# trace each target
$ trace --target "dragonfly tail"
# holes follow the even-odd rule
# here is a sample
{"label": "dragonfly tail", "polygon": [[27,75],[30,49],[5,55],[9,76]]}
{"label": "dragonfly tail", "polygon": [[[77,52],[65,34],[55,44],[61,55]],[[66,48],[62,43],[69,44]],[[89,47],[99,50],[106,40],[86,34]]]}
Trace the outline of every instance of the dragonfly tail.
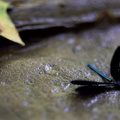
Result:
{"label": "dragonfly tail", "polygon": [[111,81],[113,80],[109,78],[97,69],[94,67],[89,63],[87,63],[87,66],[97,73],[97,74],[101,76],[107,80],[110,81]]}

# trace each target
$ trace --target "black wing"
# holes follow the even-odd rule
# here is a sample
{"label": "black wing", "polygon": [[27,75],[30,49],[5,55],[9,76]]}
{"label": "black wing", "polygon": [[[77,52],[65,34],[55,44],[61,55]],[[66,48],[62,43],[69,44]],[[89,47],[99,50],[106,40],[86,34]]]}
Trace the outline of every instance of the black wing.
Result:
{"label": "black wing", "polygon": [[112,58],[110,66],[110,70],[111,74],[114,79],[114,80],[119,81],[120,81],[120,45],[115,51]]}
{"label": "black wing", "polygon": [[84,80],[86,81],[80,80],[74,80],[72,81],[71,82],[71,83],[77,85],[82,85],[93,86],[97,85],[95,86],[102,85],[112,85],[116,86],[120,84],[116,82],[100,82],[92,81],[88,81]]}

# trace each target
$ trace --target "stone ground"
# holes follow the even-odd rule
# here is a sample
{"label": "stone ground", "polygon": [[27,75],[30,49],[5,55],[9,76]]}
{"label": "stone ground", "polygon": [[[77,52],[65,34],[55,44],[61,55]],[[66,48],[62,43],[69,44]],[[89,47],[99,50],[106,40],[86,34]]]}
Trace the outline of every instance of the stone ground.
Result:
{"label": "stone ground", "polygon": [[120,119],[120,113],[119,115],[120,105],[120,90],[103,91],[96,94],[90,92],[89,89],[85,88],[88,92],[87,94],[81,91],[78,94],[75,90],[76,86],[70,84],[70,80],[78,79],[98,81],[102,81],[104,80],[86,66],[86,63],[89,62],[95,66],[101,71],[111,78],[110,71],[109,72],[110,67],[109,65],[113,54],[115,49],[120,45],[120,25],[114,25],[104,28],[92,28],[75,32],[61,33],[47,37],[42,38],[38,37],[34,38],[29,38],[28,41],[32,39],[33,41],[37,39],[37,42],[33,42],[32,44],[27,44],[24,48],[14,44],[13,48],[9,46],[5,48],[1,47],[0,58],[0,102],[0,120],[62,120],[60,119],[69,120],[97,120],[101,119],[110,120]]}

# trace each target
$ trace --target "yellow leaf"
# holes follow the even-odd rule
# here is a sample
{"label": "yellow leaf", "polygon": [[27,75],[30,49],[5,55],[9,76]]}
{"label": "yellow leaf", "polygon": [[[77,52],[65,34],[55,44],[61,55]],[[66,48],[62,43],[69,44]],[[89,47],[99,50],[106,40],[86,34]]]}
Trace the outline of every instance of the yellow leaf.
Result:
{"label": "yellow leaf", "polygon": [[9,5],[10,4],[2,1],[0,1],[0,35],[14,42],[21,44],[21,45],[25,45],[25,44],[21,39],[17,31],[17,30],[11,20],[7,13],[7,9]]}

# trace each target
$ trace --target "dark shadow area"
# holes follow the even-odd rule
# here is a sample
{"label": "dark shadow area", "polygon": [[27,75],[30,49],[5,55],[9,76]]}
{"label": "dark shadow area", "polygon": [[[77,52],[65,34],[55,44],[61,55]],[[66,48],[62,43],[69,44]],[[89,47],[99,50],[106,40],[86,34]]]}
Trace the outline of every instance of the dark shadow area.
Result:
{"label": "dark shadow area", "polygon": [[20,34],[21,38],[27,43],[34,42],[32,40],[28,41],[25,39],[30,38],[37,38],[35,37],[39,38],[38,37],[42,39],[45,38],[53,36],[59,34],[64,33],[68,33],[72,32],[75,33],[89,29],[95,27],[96,23],[94,22],[88,22],[90,23],[86,23],[78,24],[73,27],[67,28],[63,26],[57,27],[52,27],[45,29],[41,29],[31,30],[21,31]]}
{"label": "dark shadow area", "polygon": [[[86,30],[93,29],[91,28],[102,29],[107,29],[112,26],[115,25],[116,25],[120,24],[119,19],[118,19],[114,22],[113,20],[112,22],[108,20],[109,21],[104,20],[92,22],[89,22],[77,24],[70,28],[67,28],[63,26],[58,27],[56,26],[57,27],[52,27],[44,29],[39,29],[27,30],[21,31],[19,32],[20,36],[25,43],[26,44],[25,47],[26,47],[35,43],[38,43],[44,39],[47,38],[57,35],[65,33],[72,33],[76,34],[80,32],[84,32]],[[2,54],[7,53],[10,51],[10,52],[14,52],[14,48],[16,51],[23,48],[24,47],[7,39],[0,36],[0,49],[2,52]],[[106,23],[107,21],[107,25]]]}
{"label": "dark shadow area", "polygon": [[[76,33],[81,31],[86,30],[95,26],[97,24],[93,22],[91,23],[92,22],[88,23],[79,24],[75,26],[70,28],[66,28],[62,26],[58,27],[52,27],[45,29],[39,29],[27,30],[21,31],[19,32],[20,36],[22,39],[26,44],[26,45],[29,44],[33,43],[38,42],[42,39],[45,38],[59,34],[64,33],[69,33],[71,32]],[[8,46],[12,44],[14,45],[18,45],[17,44],[11,41],[7,40],[7,39],[0,36],[0,47],[3,47],[7,45]],[[35,38],[39,38],[41,39],[36,39],[35,41]],[[34,41],[33,39],[34,37]]]}
{"label": "dark shadow area", "polygon": [[108,92],[114,90],[120,90],[120,86],[114,86],[116,87],[112,86],[107,86],[109,87],[103,86],[82,86],[75,89],[75,90],[77,93],[77,97],[83,98],[84,99],[91,98],[98,95],[102,93]]}
{"label": "dark shadow area", "polygon": [[23,46],[22,46],[5,38],[0,36],[0,50],[2,51],[2,55],[3,54],[11,52],[14,52],[15,49],[16,51],[24,47],[26,47],[35,43],[40,43],[38,42],[43,41],[43,39],[51,37],[55,35],[58,35],[64,33],[69,33],[71,32],[77,34],[77,32],[78,32],[90,29],[91,28],[95,27],[96,23],[92,22],[94,23],[89,22],[91,23],[86,23],[80,24],[70,28],[66,28],[62,26],[58,27],[53,27],[45,29],[27,30],[19,32],[21,38],[25,43],[27,45]]}

